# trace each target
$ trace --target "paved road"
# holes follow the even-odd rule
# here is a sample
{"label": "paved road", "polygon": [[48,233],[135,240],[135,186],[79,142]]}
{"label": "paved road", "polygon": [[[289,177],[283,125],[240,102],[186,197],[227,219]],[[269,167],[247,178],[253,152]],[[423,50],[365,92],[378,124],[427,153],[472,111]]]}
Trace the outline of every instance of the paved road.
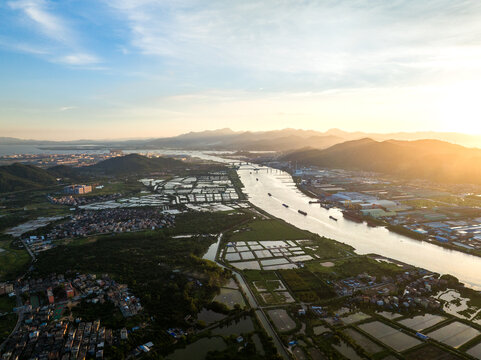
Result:
{"label": "paved road", "polygon": [[[286,360],[292,359],[288,352],[284,346],[277,333],[274,329],[271,324],[268,320],[266,315],[263,309],[259,305],[255,297],[250,288],[245,280],[242,275],[233,269],[227,267],[216,259],[216,263],[223,268],[228,268],[234,275],[238,281],[248,300],[249,304],[255,311],[257,317],[269,336],[272,338],[277,349],[279,354]],[[220,234],[218,240],[219,245],[223,234]]]}
{"label": "paved road", "polygon": [[11,337],[19,328],[23,320],[24,316],[23,304],[22,302],[20,289],[21,288],[17,287],[15,289],[16,299],[18,311],[17,313],[18,317],[17,322],[15,327],[10,334],[4,341],[0,346],[0,354],[3,350],[3,349],[7,342]]}
{"label": "paved road", "polygon": [[[17,313],[18,317],[17,322],[15,327],[10,334],[0,346],[0,352],[2,351],[7,342],[11,337],[19,328],[22,322],[24,317],[24,313],[23,304],[21,296],[21,291],[20,287],[17,285],[15,286],[16,302],[16,306],[18,310]],[[21,241],[23,245],[29,254],[32,258],[32,262],[35,261],[36,257],[24,241],[22,238]],[[19,280],[23,278],[25,274],[19,278]]]}

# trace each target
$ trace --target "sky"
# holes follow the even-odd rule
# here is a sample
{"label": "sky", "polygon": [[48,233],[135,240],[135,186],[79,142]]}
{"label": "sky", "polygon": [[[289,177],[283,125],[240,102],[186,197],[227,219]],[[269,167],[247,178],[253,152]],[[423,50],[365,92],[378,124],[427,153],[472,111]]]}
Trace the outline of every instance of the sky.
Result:
{"label": "sky", "polygon": [[56,140],[161,137],[187,132],[229,127],[235,130],[269,130],[289,127],[323,131],[334,127],[350,131],[383,132],[408,131],[453,131],[481,135],[481,2],[468,0],[389,0],[311,1],[297,0],[231,1],[203,0],[1,0],[0,5],[0,136]]}

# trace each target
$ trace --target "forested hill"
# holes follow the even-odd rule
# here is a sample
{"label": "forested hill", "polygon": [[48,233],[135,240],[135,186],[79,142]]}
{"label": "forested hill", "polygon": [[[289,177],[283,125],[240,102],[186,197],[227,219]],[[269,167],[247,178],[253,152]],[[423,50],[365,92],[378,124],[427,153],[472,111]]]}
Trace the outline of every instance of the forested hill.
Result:
{"label": "forested hill", "polygon": [[44,169],[33,165],[25,165],[17,163],[5,166],[0,166],[0,192],[8,192],[40,188],[57,184],[56,178],[67,178],[73,181],[80,180],[93,175],[97,175],[114,176],[123,175],[146,174],[159,171],[175,169],[184,167],[182,161],[168,158],[149,158],[136,154],[130,154],[125,156],[110,159],[102,161],[94,165],[90,166],[76,168],[67,166],[56,166],[48,169]]}
{"label": "forested hill", "polygon": [[80,173],[90,173],[110,175],[118,175],[147,173],[151,172],[160,171],[167,169],[184,168],[182,161],[164,157],[150,158],[137,154],[130,154],[125,156],[108,159],[91,166],[79,168]]}
{"label": "forested hill", "polygon": [[367,138],[351,141],[335,145],[327,149],[321,150],[308,148],[290,153],[284,156],[283,160],[295,162],[299,165],[311,165],[330,168],[337,168],[352,169],[381,172],[409,178],[420,178],[440,182],[474,183],[481,184],[481,149],[468,148],[437,140],[425,140],[407,141],[389,140],[380,142]]}
{"label": "forested hill", "polygon": [[0,166],[0,192],[5,192],[21,190],[31,188],[35,188],[53,185],[56,183],[55,177],[47,171],[38,167],[31,165],[25,165],[17,163],[7,166]]}

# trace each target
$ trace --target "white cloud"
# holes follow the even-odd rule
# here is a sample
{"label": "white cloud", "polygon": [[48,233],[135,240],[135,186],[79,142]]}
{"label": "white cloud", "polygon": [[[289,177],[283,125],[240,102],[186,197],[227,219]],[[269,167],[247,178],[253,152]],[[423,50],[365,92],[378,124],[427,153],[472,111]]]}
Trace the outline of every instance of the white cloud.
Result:
{"label": "white cloud", "polygon": [[74,53],[62,57],[58,59],[59,62],[71,65],[86,65],[95,64],[99,62],[99,59],[95,56],[89,54],[81,53]]}
{"label": "white cloud", "polygon": [[19,51],[34,54],[41,55],[49,61],[54,62],[78,66],[95,64],[100,62],[100,58],[84,50],[80,43],[79,37],[75,31],[69,26],[68,21],[56,14],[52,11],[53,3],[42,0],[18,0],[14,1],[9,1],[8,4],[11,9],[21,11],[34,27],[51,41],[47,45],[41,48],[37,45],[25,44],[24,43],[18,44],[13,41],[8,42],[8,47],[13,48]]}
{"label": "white cloud", "polygon": [[64,107],[60,107],[59,111],[62,112],[73,110],[77,109],[77,107],[75,106],[62,106]]}
{"label": "white cloud", "polygon": [[52,39],[67,44],[69,44],[75,40],[71,30],[69,28],[61,18],[48,11],[48,4],[43,0],[18,0],[16,1],[11,1],[8,3],[11,8],[15,10],[21,10],[37,27],[41,31],[47,36]]}
{"label": "white cloud", "polygon": [[[309,2],[287,1],[240,2],[187,0],[178,2],[168,2],[152,0],[104,0],[126,19],[130,30],[132,46],[144,54],[165,57],[188,65],[211,66],[215,68],[231,67],[257,72],[279,72],[287,74],[311,74],[336,81],[351,75],[351,81],[369,81],[374,78],[389,81],[390,77],[405,78],[420,71],[438,71],[451,70],[453,61],[474,63],[466,52],[459,52],[463,57],[454,59],[446,57],[446,49],[462,49],[466,47],[481,48],[481,3],[466,1],[435,0],[419,2],[405,1],[388,2],[384,1],[358,1],[354,2],[314,1]],[[481,71],[481,61],[477,67]]]}

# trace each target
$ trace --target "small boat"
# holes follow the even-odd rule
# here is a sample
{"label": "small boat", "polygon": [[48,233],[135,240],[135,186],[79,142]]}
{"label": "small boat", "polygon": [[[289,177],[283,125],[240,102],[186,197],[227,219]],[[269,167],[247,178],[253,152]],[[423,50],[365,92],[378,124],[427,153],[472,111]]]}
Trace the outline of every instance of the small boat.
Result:
{"label": "small boat", "polygon": [[334,216],[329,216],[329,218],[335,221],[337,221],[337,218],[333,217]]}
{"label": "small boat", "polygon": [[301,215],[307,216],[307,213],[301,210],[298,210],[298,213],[303,214]]}
{"label": "small boat", "polygon": [[270,193],[267,194],[270,196],[272,196],[272,194]]}
{"label": "small boat", "polygon": [[286,208],[290,207],[286,204],[284,203],[283,203],[282,205]]}

